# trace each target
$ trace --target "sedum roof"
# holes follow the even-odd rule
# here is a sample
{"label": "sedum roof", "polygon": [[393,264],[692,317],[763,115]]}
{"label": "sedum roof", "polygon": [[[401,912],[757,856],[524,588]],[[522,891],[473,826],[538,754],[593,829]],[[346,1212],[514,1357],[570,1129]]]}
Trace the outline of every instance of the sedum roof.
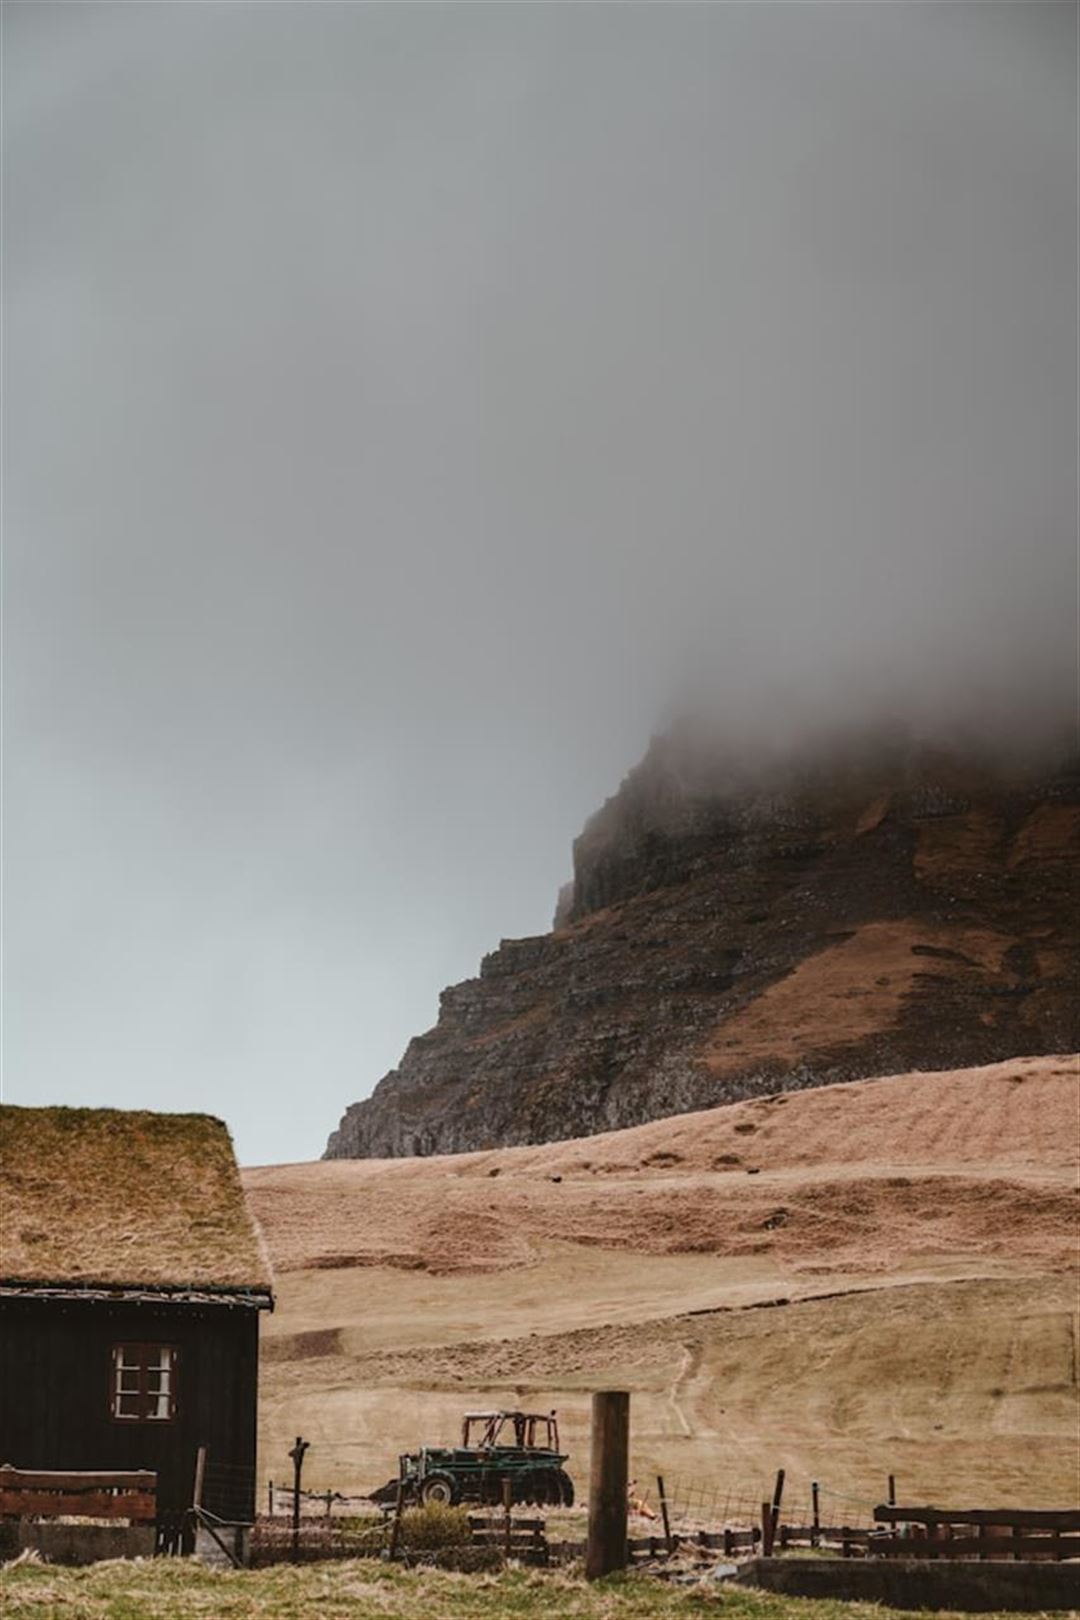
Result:
{"label": "sedum roof", "polygon": [[228,1130],[222,1121],[206,1115],[70,1108],[28,1108],[0,1106],[0,1283],[219,1290],[269,1290],[271,1279],[260,1238],[246,1203]]}

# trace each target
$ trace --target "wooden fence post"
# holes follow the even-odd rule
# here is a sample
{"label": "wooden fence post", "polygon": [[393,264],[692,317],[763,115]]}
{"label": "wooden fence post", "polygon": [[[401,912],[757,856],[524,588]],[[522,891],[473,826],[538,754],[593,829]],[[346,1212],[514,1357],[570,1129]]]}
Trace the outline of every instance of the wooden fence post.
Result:
{"label": "wooden fence post", "polygon": [[673,1544],[668,1507],[663,1476],[657,1475],[658,1492],[662,1515],[667,1553],[669,1557],[673,1551]]}
{"label": "wooden fence post", "polygon": [[888,1484],[887,1501],[890,1506],[896,1506],[896,1495],[895,1476],[892,1474],[888,1474]]}
{"label": "wooden fence post", "polygon": [[815,1480],[811,1484],[812,1508],[811,1546],[816,1547],[820,1542],[820,1519],[819,1482]]}
{"label": "wooden fence post", "polygon": [[771,1508],[771,1527],[770,1550],[776,1539],[779,1522],[781,1504],[785,1479],[785,1470],[781,1468],[777,1472]]}
{"label": "wooden fence post", "polygon": [[400,1534],[402,1513],[404,1504],[404,1482],[399,1478],[396,1497],[395,1510],[388,1551],[388,1556],[391,1561],[396,1559]]}
{"label": "wooden fence post", "polygon": [[594,1580],[626,1567],[628,1556],[627,1540],[629,1420],[629,1393],[625,1391],[600,1391],[593,1394],[588,1533],[585,1574],[587,1579]]}
{"label": "wooden fence post", "polygon": [[761,1507],[762,1554],[765,1558],[771,1556],[773,1543],[773,1531],[772,1506],[769,1501],[762,1501]]}
{"label": "wooden fence post", "polygon": [[504,1514],[504,1561],[509,1562],[511,1556],[512,1540],[512,1504],[513,1490],[511,1477],[507,1474],[502,1481],[502,1498]]}
{"label": "wooden fence post", "polygon": [[207,1455],[207,1449],[206,1445],[200,1445],[197,1451],[196,1464],[193,1487],[192,1507],[197,1511],[201,1509],[203,1496]]}
{"label": "wooden fence post", "polygon": [[297,1435],[294,1447],[288,1452],[294,1467],[292,1527],[292,1558],[294,1562],[298,1559],[299,1545],[301,1477],[304,1456],[310,1444]]}
{"label": "wooden fence post", "polygon": [[268,1481],[268,1517],[273,1518],[274,1510],[274,1488],[272,1479]]}

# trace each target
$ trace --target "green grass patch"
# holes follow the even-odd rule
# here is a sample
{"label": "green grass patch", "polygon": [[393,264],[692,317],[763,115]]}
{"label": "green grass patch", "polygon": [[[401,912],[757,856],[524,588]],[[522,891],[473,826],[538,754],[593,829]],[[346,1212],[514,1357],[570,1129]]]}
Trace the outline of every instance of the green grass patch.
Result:
{"label": "green grass patch", "polygon": [[661,1620],[722,1612],[730,1620],[888,1620],[898,1612],[872,1605],[790,1599],[739,1588],[714,1586],[673,1587],[645,1576],[627,1575],[590,1585],[566,1572],[513,1570],[492,1574],[469,1575],[426,1569],[401,1569],[364,1560],[221,1572],[184,1559],[108,1562],[77,1570],[32,1563],[7,1565],[0,1573],[0,1611],[6,1620]]}

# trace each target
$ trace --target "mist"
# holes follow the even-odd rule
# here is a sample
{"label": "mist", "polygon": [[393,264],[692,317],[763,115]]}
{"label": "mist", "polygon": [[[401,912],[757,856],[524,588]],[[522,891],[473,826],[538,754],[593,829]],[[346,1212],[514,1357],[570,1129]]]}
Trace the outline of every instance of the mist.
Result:
{"label": "mist", "polygon": [[544,931],[584,821],[673,716],[702,709],[732,738],[901,719],[928,734],[977,734],[1009,746],[1076,724],[1077,13],[1073,6],[244,6],[6,5],[4,15],[4,1090],[7,1100],[209,1110],[228,1119],[245,1162],[315,1157],[345,1104],[364,1095],[499,937]]}

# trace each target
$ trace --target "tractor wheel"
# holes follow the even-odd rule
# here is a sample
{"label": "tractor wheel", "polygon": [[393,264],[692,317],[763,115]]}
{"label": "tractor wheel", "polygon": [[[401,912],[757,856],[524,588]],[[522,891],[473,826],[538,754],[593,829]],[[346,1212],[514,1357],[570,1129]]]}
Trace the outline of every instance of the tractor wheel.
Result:
{"label": "tractor wheel", "polygon": [[535,1489],[535,1500],[538,1505],[545,1506],[558,1506],[561,1502],[562,1495],[558,1471],[550,1468],[540,1470],[533,1476]]}
{"label": "tractor wheel", "polygon": [[574,1487],[571,1478],[563,1469],[556,1471],[556,1478],[561,1495],[562,1505],[567,1508],[572,1507],[574,1502]]}
{"label": "tractor wheel", "polygon": [[455,1482],[449,1474],[435,1473],[428,1476],[422,1481],[419,1492],[420,1501],[424,1506],[435,1503],[448,1506],[455,1504],[458,1494]]}

